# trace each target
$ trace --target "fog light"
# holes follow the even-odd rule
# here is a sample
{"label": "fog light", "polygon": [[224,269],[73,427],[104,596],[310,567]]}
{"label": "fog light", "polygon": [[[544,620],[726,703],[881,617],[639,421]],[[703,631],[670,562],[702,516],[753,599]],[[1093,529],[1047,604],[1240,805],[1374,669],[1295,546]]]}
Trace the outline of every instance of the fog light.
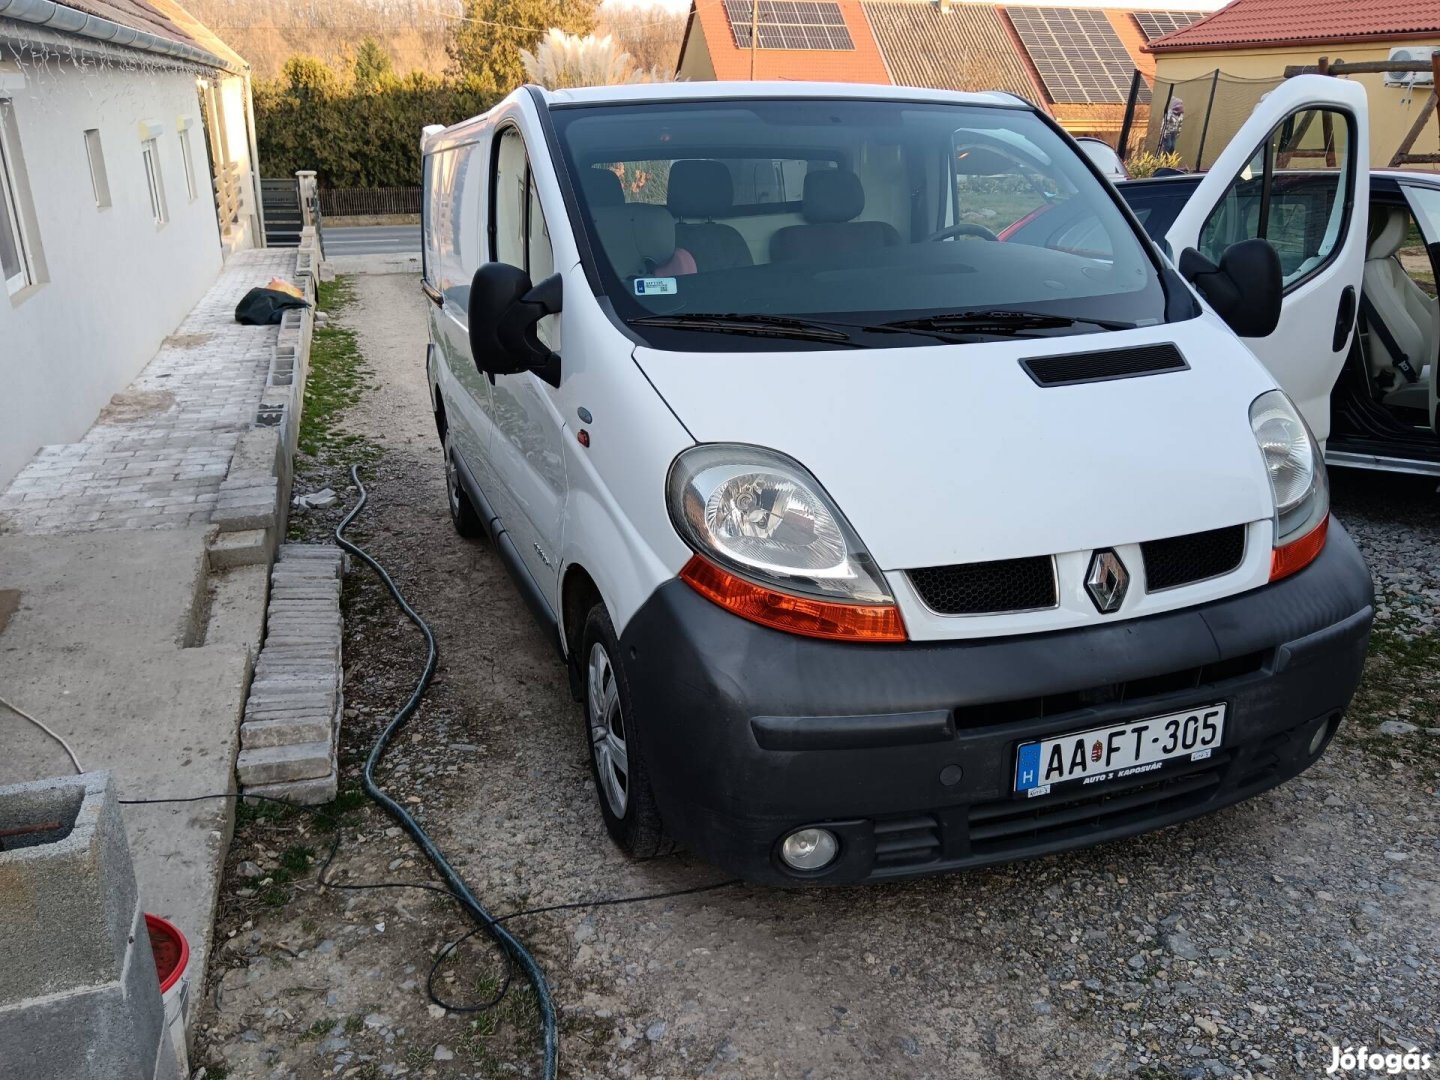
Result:
{"label": "fog light", "polygon": [[1308,752],[1312,756],[1318,753],[1325,741],[1329,726],[1328,721],[1322,721],[1317,727],[1309,743]]}
{"label": "fog light", "polygon": [[838,853],[838,841],[833,833],[823,828],[804,828],[795,831],[785,837],[781,847],[781,856],[784,862],[793,869],[806,871],[820,869],[832,862]]}

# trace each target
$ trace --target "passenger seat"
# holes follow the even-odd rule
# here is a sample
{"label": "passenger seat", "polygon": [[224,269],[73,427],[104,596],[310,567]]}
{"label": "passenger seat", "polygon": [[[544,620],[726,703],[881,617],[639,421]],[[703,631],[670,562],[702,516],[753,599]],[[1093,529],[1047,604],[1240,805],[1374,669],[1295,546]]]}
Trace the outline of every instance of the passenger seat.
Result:
{"label": "passenger seat", "polygon": [[771,262],[803,260],[823,261],[841,255],[899,245],[902,237],[893,226],[884,221],[855,221],[865,207],[864,189],[858,176],[852,171],[841,169],[823,169],[806,174],[803,190],[802,214],[807,224],[781,228],[771,238]]}
{"label": "passenger seat", "polygon": [[736,228],[713,220],[732,214],[734,203],[733,179],[728,168],[721,161],[698,159],[674,161],[670,170],[667,200],[670,212],[676,220],[677,244],[693,255],[699,272],[753,266],[753,256],[747,243]]}
{"label": "passenger seat", "polygon": [[1387,405],[1429,410],[1430,402],[1429,385],[1434,376],[1437,351],[1440,347],[1440,303],[1426,294],[1410,277],[1396,255],[1406,238],[1410,218],[1405,208],[1372,206],[1370,242],[1363,274],[1363,294],[1419,378],[1411,383],[1397,368],[1382,335],[1368,326],[1368,357],[1372,376],[1393,375],[1392,387],[1384,399]]}

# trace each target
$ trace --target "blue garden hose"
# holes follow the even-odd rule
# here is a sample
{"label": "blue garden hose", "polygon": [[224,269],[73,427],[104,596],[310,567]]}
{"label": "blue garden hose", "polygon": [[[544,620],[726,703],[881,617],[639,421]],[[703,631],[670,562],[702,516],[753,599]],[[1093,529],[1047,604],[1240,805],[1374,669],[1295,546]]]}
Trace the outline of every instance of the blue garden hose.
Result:
{"label": "blue garden hose", "polygon": [[424,670],[411,695],[378,736],[364,764],[362,783],[367,794],[388,812],[415,841],[451,891],[468,912],[524,972],[536,994],[543,1027],[544,1080],[555,1080],[557,1074],[558,1038],[555,1007],[543,971],[523,943],[487,911],[419,823],[375,782],[374,771],[393,736],[417,709],[431,681],[437,665],[438,654],[434,633],[422,617],[413,609],[383,566],[364,550],[346,539],[343,534],[367,503],[367,491],[359,476],[359,465],[351,465],[351,476],[359,493],[358,501],[341,520],[334,533],[337,544],[372,569],[413,624],[422,632],[428,648]]}

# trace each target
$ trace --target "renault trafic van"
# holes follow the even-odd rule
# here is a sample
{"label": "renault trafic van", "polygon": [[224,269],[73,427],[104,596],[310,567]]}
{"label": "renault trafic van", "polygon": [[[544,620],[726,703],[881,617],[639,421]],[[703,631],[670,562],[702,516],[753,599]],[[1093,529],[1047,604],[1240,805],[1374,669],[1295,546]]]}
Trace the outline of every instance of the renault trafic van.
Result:
{"label": "renault trafic van", "polygon": [[[1368,138],[1362,87],[1314,75],[1286,81],[1262,102],[1196,196],[1157,245],[1088,158],[1044,113],[1011,95],[796,83],[693,83],[514,93],[483,116],[424,136],[423,288],[431,303],[427,366],[456,530],[489,539],[565,658],[583,711],[599,811],[618,846],[639,857],[680,845],[750,880],[780,884],[876,881],[1040,855],[1173,824],[1246,798],[1300,774],[1324,752],[1358,683],[1372,617],[1372,583],[1353,543],[1330,515],[1322,455],[1328,403],[1309,366],[1348,346],[1364,252]],[[1243,233],[1234,190],[1276,185],[1302,142],[1313,182],[1295,252],[1251,235],[1206,258],[1199,236]]]}

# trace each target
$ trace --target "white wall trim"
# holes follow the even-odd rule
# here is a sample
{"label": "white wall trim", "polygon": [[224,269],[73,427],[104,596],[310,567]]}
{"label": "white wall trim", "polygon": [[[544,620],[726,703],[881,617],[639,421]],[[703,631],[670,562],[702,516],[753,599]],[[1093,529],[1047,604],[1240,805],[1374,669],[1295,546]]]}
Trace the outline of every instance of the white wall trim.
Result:
{"label": "white wall trim", "polygon": [[163,125],[159,120],[147,119],[139,122],[137,126],[139,135],[139,141],[143,142],[158,138],[164,131]]}

